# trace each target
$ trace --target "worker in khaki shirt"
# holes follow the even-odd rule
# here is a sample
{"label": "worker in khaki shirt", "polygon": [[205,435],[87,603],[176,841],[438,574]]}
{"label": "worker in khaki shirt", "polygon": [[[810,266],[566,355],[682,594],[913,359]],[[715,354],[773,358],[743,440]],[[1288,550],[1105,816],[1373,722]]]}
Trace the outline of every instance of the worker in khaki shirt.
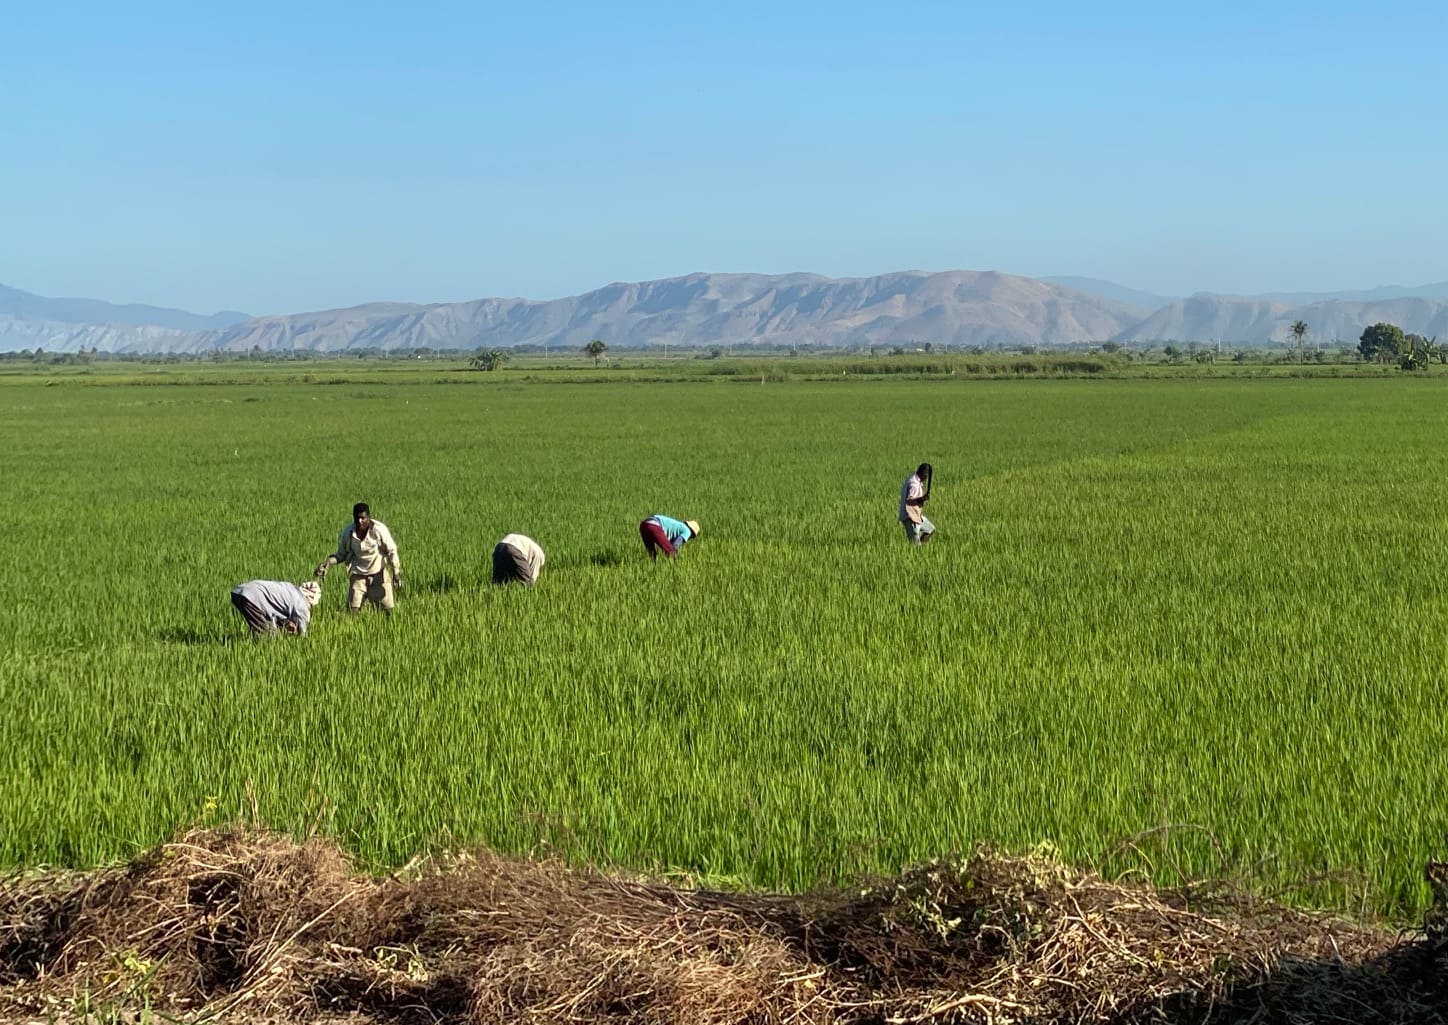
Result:
{"label": "worker in khaki shirt", "polygon": [[348,611],[356,613],[361,609],[364,599],[377,605],[389,614],[394,606],[393,583],[400,591],[404,584],[397,547],[386,525],[371,518],[367,503],[356,503],[353,512],[353,523],[341,531],[336,552],[325,559],[316,569],[315,577],[322,578],[333,564],[346,563],[349,573]]}
{"label": "worker in khaki shirt", "polygon": [[524,535],[514,533],[505,536],[495,546],[492,556],[492,583],[499,584],[517,582],[530,587],[534,585],[545,561],[544,552],[534,540]]}

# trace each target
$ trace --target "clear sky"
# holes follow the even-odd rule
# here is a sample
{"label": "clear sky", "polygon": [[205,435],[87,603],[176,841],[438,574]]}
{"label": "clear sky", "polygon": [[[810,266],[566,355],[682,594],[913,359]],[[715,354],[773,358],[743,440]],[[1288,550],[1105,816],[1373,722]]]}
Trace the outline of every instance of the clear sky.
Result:
{"label": "clear sky", "polygon": [[1448,280],[1448,4],[1424,2],[1004,3],[510,3],[44,3],[21,0],[0,16],[0,283],[43,294],[249,313],[292,312],[379,300],[444,301],[493,296],[552,298],[628,281],[706,271],[803,272],[855,277],[912,268],[1088,275],[1162,293],[1341,289]]}

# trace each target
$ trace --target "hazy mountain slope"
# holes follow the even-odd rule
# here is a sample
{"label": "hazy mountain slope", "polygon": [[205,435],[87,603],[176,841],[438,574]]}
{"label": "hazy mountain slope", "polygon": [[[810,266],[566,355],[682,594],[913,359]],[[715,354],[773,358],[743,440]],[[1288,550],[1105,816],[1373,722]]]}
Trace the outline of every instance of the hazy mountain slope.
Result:
{"label": "hazy mountain slope", "polygon": [[1239,344],[1286,343],[1291,323],[1300,318],[1308,327],[1308,340],[1323,343],[1339,341],[1355,343],[1366,326],[1379,322],[1395,323],[1407,331],[1432,336],[1440,333],[1448,337],[1448,302],[1421,298],[1411,298],[1369,302],[1330,301],[1296,305],[1255,298],[1199,295],[1167,305],[1115,338],[1123,342],[1176,341],[1216,341]]}
{"label": "hazy mountain slope", "polygon": [[1191,340],[1252,341],[1269,342],[1272,329],[1281,321],[1290,324],[1292,319],[1285,316],[1295,307],[1254,299],[1207,295],[1196,295],[1170,304],[1157,310],[1137,325],[1117,336],[1118,341]]}
{"label": "hazy mountain slope", "polygon": [[527,345],[574,348],[597,336],[612,346],[743,344],[765,341],[775,344],[873,345],[1010,343],[1041,344],[1108,338],[1138,321],[1139,309],[1031,279],[989,272],[952,271],[935,274],[911,271],[857,279],[831,279],[813,275],[696,274],[649,282],[613,284],[583,295],[543,302],[514,299],[495,299],[378,311],[366,308],[257,319],[222,330],[198,334],[188,341],[188,349],[304,348],[323,352],[370,346],[462,348]]}
{"label": "hazy mountain slope", "polygon": [[906,271],[865,278],[832,279],[810,274],[696,274],[648,282],[616,283],[582,295],[542,302],[516,298],[493,298],[446,304],[375,303],[344,309],[255,318],[202,331],[157,324],[85,323],[40,316],[53,303],[65,303],[64,316],[156,308],[44,299],[9,288],[0,293],[0,349],[63,352],[89,347],[114,352],[280,351],[417,348],[464,349],[529,345],[574,349],[596,336],[615,348],[670,345],[740,345],[753,343],[874,347],[989,344],[1044,345],[1083,341],[1218,341],[1235,344],[1283,342],[1294,319],[1306,321],[1312,342],[1355,341],[1367,324],[1388,320],[1411,332],[1448,337],[1448,301],[1420,298],[1292,304],[1260,298],[1201,294],[1169,303],[1147,316],[1142,308],[1054,283],[993,272],[952,271],[936,273]]}
{"label": "hazy mountain slope", "polygon": [[49,298],[0,285],[0,317],[20,321],[30,320],[69,324],[136,326],[152,326],[185,331],[194,331],[221,328],[246,320],[247,314],[229,311],[208,315],[200,315],[181,310],[133,304],[119,305],[98,300],[69,298]]}
{"label": "hazy mountain slope", "polygon": [[[1406,332],[1448,338],[1448,301],[1420,298],[1402,298],[1375,302],[1352,302],[1334,301],[1314,303],[1298,308],[1301,319],[1309,326],[1309,337],[1323,341],[1340,340],[1356,343],[1367,325],[1382,322],[1397,324]],[[1285,332],[1279,340],[1286,340]]]}
{"label": "hazy mountain slope", "polygon": [[1294,292],[1264,293],[1253,297],[1256,298],[1302,305],[1326,301],[1371,302],[1409,298],[1422,298],[1448,301],[1448,281],[1411,287],[1397,286],[1380,286],[1370,289],[1329,292]]}
{"label": "hazy mountain slope", "polygon": [[195,333],[149,325],[121,325],[68,323],[35,319],[21,319],[0,314],[0,351],[12,351],[42,349],[48,352],[76,352],[86,348],[109,352],[160,352],[187,351],[195,337]]}
{"label": "hazy mountain slope", "polygon": [[1039,279],[1047,282],[1141,308],[1143,313],[1160,308],[1178,299],[1180,297],[1160,295],[1124,286],[1113,282],[1095,278],[1075,276],[1049,276]]}

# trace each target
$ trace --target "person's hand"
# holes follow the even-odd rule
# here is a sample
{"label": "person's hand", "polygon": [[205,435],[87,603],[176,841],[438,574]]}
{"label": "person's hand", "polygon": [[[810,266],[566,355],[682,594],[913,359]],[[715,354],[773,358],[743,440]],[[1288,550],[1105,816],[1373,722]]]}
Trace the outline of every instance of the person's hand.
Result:
{"label": "person's hand", "polygon": [[329,563],[325,561],[318,565],[314,571],[314,578],[324,578],[329,568]]}
{"label": "person's hand", "polygon": [[395,584],[396,590],[401,591],[405,589],[405,579],[400,573],[396,575]]}

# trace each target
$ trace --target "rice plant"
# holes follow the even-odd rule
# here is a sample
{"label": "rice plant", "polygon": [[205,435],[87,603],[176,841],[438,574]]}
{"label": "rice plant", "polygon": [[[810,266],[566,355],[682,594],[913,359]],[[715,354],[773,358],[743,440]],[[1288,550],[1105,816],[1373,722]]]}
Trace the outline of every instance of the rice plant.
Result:
{"label": "rice plant", "polygon": [[[416,378],[270,382],[242,376],[171,386],[0,381],[9,576],[0,622],[0,863],[92,865],[123,857],[193,823],[256,815],[273,826],[330,832],[372,866],[396,865],[430,844],[478,843],[513,852],[546,844],[578,859],[792,890],[899,868],[987,840],[1018,851],[1046,842],[1079,864],[1166,881],[1228,871],[1312,904],[1406,916],[1427,901],[1419,873],[1448,830],[1442,520],[1448,494],[1445,383],[1429,380],[748,381],[548,383],[502,373],[455,382]],[[307,638],[252,643],[226,598],[246,578],[305,579],[362,499],[397,537],[409,581],[394,617],[346,615],[342,573],[333,572]],[[488,553],[512,530],[537,538],[549,559],[535,591],[488,586]],[[923,458],[935,464],[932,544],[911,550],[894,518],[900,480]],[[704,535],[672,563],[645,558],[636,524],[654,511],[701,521]]]}

